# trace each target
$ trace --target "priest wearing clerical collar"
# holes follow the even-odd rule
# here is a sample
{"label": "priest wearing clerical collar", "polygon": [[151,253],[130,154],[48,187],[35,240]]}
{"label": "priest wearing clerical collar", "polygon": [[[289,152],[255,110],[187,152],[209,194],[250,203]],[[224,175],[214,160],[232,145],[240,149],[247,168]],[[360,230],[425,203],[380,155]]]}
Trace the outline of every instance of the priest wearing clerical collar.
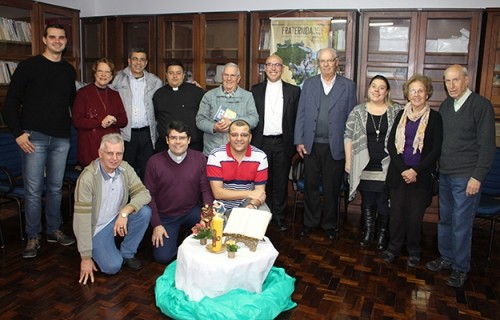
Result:
{"label": "priest wearing clerical collar", "polygon": [[152,212],[151,225],[153,229],[152,239],[154,259],[158,262],[167,264],[175,258],[177,251],[178,236],[181,226],[190,228],[200,221],[201,209],[204,204],[212,204],[214,199],[205,172],[207,158],[199,151],[188,149],[191,139],[190,128],[181,121],[171,121],[167,127],[166,143],[169,149],[153,155],[148,162],[144,182],[152,197],[150,205]]}
{"label": "priest wearing clerical collar", "polygon": [[213,150],[208,157],[207,170],[207,176],[215,198],[224,204],[226,210],[242,206],[257,209],[270,211],[265,202],[266,197],[265,188],[268,176],[268,162],[266,154],[261,150],[249,144],[252,138],[250,126],[246,121],[240,119],[232,122],[228,129],[227,144]]}

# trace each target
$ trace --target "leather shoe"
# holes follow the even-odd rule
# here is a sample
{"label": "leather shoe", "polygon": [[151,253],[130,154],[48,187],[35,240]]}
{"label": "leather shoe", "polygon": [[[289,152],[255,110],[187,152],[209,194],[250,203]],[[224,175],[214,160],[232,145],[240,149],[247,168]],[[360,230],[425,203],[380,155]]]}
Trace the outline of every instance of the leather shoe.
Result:
{"label": "leather shoe", "polygon": [[129,268],[133,270],[138,270],[142,269],[143,266],[140,260],[139,260],[134,257],[130,258],[125,258],[123,259],[123,263]]}
{"label": "leather shoe", "polygon": [[420,262],[420,258],[416,256],[410,256],[407,261],[407,266],[410,267],[414,268],[418,266]]}
{"label": "leather shoe", "polygon": [[325,230],[326,235],[328,239],[334,241],[336,237],[336,233],[334,229],[327,229],[329,230]]}
{"label": "leather shoe", "polygon": [[388,250],[386,250],[381,253],[380,253],[379,257],[384,261],[387,263],[391,263],[394,262],[397,256]]}
{"label": "leather shoe", "polygon": [[451,269],[451,263],[447,261],[440,257],[434,260],[429,262],[426,264],[426,268],[431,271],[440,271],[444,269]]}
{"label": "leather shoe", "polygon": [[274,222],[274,224],[278,230],[282,231],[286,231],[287,229],[287,228],[282,219],[275,219]]}
{"label": "leather shoe", "polygon": [[309,227],[305,227],[299,232],[299,236],[304,237],[302,236],[307,236],[309,234],[313,231],[313,229]]}
{"label": "leather shoe", "polygon": [[468,277],[467,272],[463,272],[458,270],[453,269],[447,281],[447,285],[458,288],[463,286]]}

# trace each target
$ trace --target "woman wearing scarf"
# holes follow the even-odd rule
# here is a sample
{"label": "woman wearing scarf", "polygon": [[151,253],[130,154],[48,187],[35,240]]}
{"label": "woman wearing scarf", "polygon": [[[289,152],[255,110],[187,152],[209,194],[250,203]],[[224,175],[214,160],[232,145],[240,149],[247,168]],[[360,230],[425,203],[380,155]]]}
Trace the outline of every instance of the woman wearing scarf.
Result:
{"label": "woman wearing scarf", "polygon": [[387,245],[389,217],[389,201],[385,183],[387,171],[390,159],[386,149],[387,139],[397,114],[401,110],[401,106],[393,102],[390,97],[390,85],[387,79],[381,75],[376,75],[370,81],[368,89],[368,101],[358,105],[351,112],[346,123],[344,139],[346,161],[345,170],[349,175],[349,200],[353,200],[358,190],[361,195],[361,224],[364,228],[360,246],[369,246],[374,237],[376,224],[377,228],[377,248],[382,251]]}
{"label": "woman wearing scarf", "polygon": [[387,250],[383,251],[380,256],[385,262],[393,262],[399,255],[406,238],[406,247],[408,254],[407,266],[416,267],[420,262],[421,247],[420,246],[422,221],[426,207],[430,203],[432,179],[430,174],[436,172],[436,164],[441,151],[442,133],[442,122],[440,114],[430,108],[427,102],[433,91],[432,80],[424,75],[415,74],[403,86],[403,91],[408,102],[396,118],[390,134],[387,147],[391,159],[386,182],[389,190],[390,202],[390,242]]}

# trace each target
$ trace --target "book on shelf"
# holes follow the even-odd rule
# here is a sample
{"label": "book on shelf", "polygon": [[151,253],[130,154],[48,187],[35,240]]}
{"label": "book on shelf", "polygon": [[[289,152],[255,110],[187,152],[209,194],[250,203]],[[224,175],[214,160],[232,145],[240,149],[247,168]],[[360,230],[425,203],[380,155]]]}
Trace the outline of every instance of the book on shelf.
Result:
{"label": "book on shelf", "polygon": [[233,208],[224,229],[224,234],[229,234],[242,235],[254,239],[261,240],[264,238],[267,228],[272,217],[271,213],[267,211],[244,208]]}
{"label": "book on shelf", "polygon": [[9,84],[11,80],[11,78],[17,66],[17,62],[7,61],[0,61],[0,84]]}
{"label": "book on shelf", "polygon": [[226,118],[232,121],[233,120],[237,119],[238,115],[237,113],[228,107],[226,106],[220,105],[213,119],[216,123],[224,118]]}
{"label": "book on shelf", "polygon": [[31,26],[29,22],[18,20],[9,19],[4,17],[0,17],[0,40],[12,41],[19,42],[31,42]]}

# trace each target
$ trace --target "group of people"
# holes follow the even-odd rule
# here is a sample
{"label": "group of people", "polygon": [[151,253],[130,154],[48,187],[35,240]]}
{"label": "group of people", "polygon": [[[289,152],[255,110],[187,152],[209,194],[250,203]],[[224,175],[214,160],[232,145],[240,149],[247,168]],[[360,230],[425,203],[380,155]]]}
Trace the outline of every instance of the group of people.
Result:
{"label": "group of people", "polygon": [[[130,49],[127,67],[115,74],[114,63],[104,57],[93,64],[94,82],[75,92],[75,69],[61,58],[67,42],[63,26],[55,24],[46,26],[43,41],[46,47],[44,53],[20,63],[12,77],[5,103],[5,119],[23,153],[23,174],[26,191],[25,202],[27,244],[23,252],[23,258],[37,257],[42,229],[42,194],[45,193],[45,228],[47,241],[70,246],[76,240],[61,231],[61,191],[72,123],[78,130],[78,160],[84,168],[76,184],[73,228],[81,257],[80,282],[94,281],[94,271],[116,274],[124,264],[136,271],[143,265],[135,256],[149,223],[152,227],[153,254],[156,261],[168,264],[175,256],[181,226],[191,227],[199,221],[202,205],[222,200],[227,211],[239,206],[272,211],[274,225],[284,232],[288,197],[288,172],[295,153],[304,159],[305,181],[304,227],[298,235],[306,236],[320,226],[328,239],[336,239],[339,193],[346,172],[348,176],[350,200],[360,191],[363,235],[359,245],[368,247],[375,238],[382,260],[393,262],[406,242],[408,265],[414,267],[420,263],[420,242],[423,214],[431,196],[428,191],[439,160],[440,186],[440,220],[438,226],[438,244],[441,256],[426,265],[431,270],[453,269],[447,283],[453,286],[463,285],[470,267],[470,249],[473,218],[480,196],[480,186],[490,167],[495,150],[493,109],[490,102],[468,89],[467,69],[457,65],[449,67],[443,75],[449,96],[436,112],[429,107],[428,100],[433,90],[431,78],[414,74],[404,85],[403,91],[408,102],[403,108],[390,99],[390,82],[381,74],[371,78],[365,103],[357,104],[355,83],[336,73],[339,62],[334,48],[323,48],[317,54],[320,74],[305,80],[302,89],[282,81],[283,61],[278,55],[270,55],[265,62],[266,80],[247,91],[239,86],[241,77],[238,65],[230,62],[223,67],[221,86],[207,92],[195,84],[184,82],[184,67],[178,60],[167,64],[166,83],[145,70],[148,63],[147,53],[141,48]],[[114,239],[118,236],[124,238],[117,249]]]}
{"label": "group of people", "polygon": [[467,278],[470,269],[472,230],[474,217],[480,198],[481,182],[487,174],[494,158],[495,148],[495,128],[493,108],[490,102],[468,88],[469,77],[465,66],[453,65],[445,70],[443,78],[449,96],[442,103],[438,112],[429,107],[428,101],[433,92],[432,79],[424,75],[415,74],[403,84],[403,92],[408,103],[401,107],[390,99],[390,84],[385,77],[378,75],[371,79],[368,89],[368,101],[355,107],[347,120],[345,134],[346,171],[349,175],[349,198],[354,199],[357,190],[361,195],[361,203],[363,235],[359,245],[367,247],[376,237],[376,247],[381,250],[380,258],[389,264],[399,256],[404,245],[408,254],[407,265],[414,268],[420,263],[422,226],[425,209],[432,202],[433,176],[439,175],[439,203],[438,246],[440,257],[426,264],[426,268],[432,271],[451,270],[446,284],[455,287],[462,287]]}

